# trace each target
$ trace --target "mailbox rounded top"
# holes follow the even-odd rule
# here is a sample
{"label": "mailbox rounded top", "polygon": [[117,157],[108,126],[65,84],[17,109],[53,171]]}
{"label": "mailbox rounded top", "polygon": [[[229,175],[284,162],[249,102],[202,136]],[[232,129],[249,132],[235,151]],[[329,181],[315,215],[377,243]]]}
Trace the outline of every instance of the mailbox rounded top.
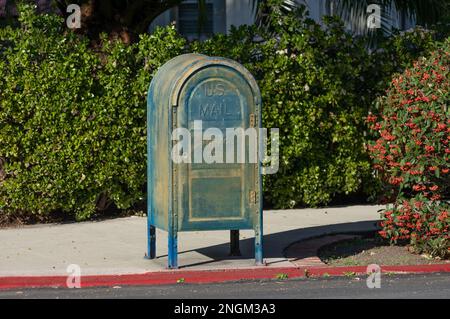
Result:
{"label": "mailbox rounded top", "polygon": [[159,68],[150,85],[148,94],[149,102],[153,100],[154,104],[159,101],[167,103],[168,98],[171,106],[178,105],[180,94],[184,85],[194,74],[203,69],[210,67],[223,67],[232,69],[243,77],[250,87],[255,98],[256,103],[260,103],[260,92],[257,84],[251,73],[243,66],[237,62],[230,59],[219,57],[211,57],[200,54],[184,54],[171,59]]}

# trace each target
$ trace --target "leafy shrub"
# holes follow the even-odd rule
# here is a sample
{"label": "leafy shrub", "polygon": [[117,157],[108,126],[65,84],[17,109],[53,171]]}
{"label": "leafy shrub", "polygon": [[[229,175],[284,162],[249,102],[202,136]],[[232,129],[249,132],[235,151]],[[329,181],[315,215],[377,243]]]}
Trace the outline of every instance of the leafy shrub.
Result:
{"label": "leafy shrub", "polygon": [[[365,145],[368,139],[365,125],[362,120],[368,112],[374,99],[386,90],[394,73],[399,72],[423,54],[436,47],[436,33],[419,28],[399,34],[380,43],[380,49],[370,54],[367,52],[365,39],[355,38],[345,32],[343,24],[335,17],[325,17],[323,27],[310,19],[305,19],[305,8],[300,8],[288,14],[278,10],[265,10],[272,13],[264,20],[269,24],[262,28],[247,26],[233,29],[229,35],[217,35],[208,41],[191,44],[194,51],[211,55],[224,56],[238,61],[247,67],[257,80],[263,96],[263,127],[280,127],[280,171],[275,175],[264,177],[265,201],[278,208],[283,208],[304,205],[314,206],[326,204],[336,197],[357,193],[364,196],[375,195],[379,187],[378,182],[372,175],[370,160],[365,150]],[[271,0],[266,3],[276,9],[280,0]]]}
{"label": "leafy shrub", "polygon": [[397,31],[391,36],[379,41],[379,47],[370,55],[371,74],[372,78],[376,80],[372,88],[375,95],[383,93],[391,81],[392,77],[395,73],[402,73],[407,67],[411,67],[413,62],[422,56],[428,54],[437,49],[438,45],[450,35],[450,28],[445,32],[434,29],[425,29],[419,26],[415,28],[407,31]]}
{"label": "leafy shrub", "polygon": [[394,201],[394,205],[383,212],[382,230],[380,234],[394,242],[407,239],[418,253],[424,251],[440,257],[447,257],[450,251],[449,228],[450,222],[448,197],[450,188],[450,111],[448,107],[450,103],[450,38],[427,58],[421,58],[402,74],[394,78],[387,94],[378,101],[379,116],[371,115],[367,118],[379,138],[368,147],[374,160],[375,167],[386,184],[386,196]]}
{"label": "leafy shrub", "polygon": [[325,29],[312,20],[303,18],[304,8],[287,15],[275,10],[268,20],[272,21],[268,31],[247,26],[232,30],[230,36],[218,35],[207,41],[193,45],[195,51],[213,55],[225,56],[237,60],[246,66],[256,78],[261,89],[263,101],[263,127],[280,127],[280,170],[276,175],[264,176],[265,200],[277,207],[291,207],[301,205],[318,205],[327,203],[338,194],[348,194],[360,190],[363,180],[370,180],[370,163],[364,149],[364,116],[368,110],[369,100],[366,93],[371,81],[368,68],[368,54],[363,43],[345,33],[343,25],[335,18],[327,19]]}
{"label": "leafy shrub", "polygon": [[146,92],[153,73],[162,63],[181,52],[184,46],[184,40],[178,36],[174,28],[161,29],[152,35],[143,35],[137,44],[129,46],[104,39],[101,47],[92,50],[85,39],[63,29],[63,23],[59,17],[52,15],[35,15],[31,6],[23,6],[20,18],[20,28],[0,28],[0,104],[0,158],[4,161],[3,176],[0,186],[0,207],[7,211],[23,211],[36,214],[44,214],[54,211],[74,213],[78,219],[87,218],[98,209],[105,209],[112,201],[118,208],[126,208],[143,198],[143,186],[146,180],[145,172],[146,162],[146,129],[145,125],[146,103]]}

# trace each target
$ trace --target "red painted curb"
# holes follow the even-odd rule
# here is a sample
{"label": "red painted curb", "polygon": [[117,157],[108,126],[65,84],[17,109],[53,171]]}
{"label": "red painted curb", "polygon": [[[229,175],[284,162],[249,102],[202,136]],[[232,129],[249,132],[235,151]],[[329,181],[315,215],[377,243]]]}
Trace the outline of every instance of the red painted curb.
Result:
{"label": "red painted curb", "polygon": [[[310,268],[282,267],[278,268],[262,267],[247,269],[219,270],[209,270],[205,271],[191,270],[184,271],[180,270],[155,272],[139,274],[105,275],[89,275],[81,277],[81,288],[94,287],[107,287],[131,285],[155,285],[174,284],[181,280],[183,283],[215,283],[231,281],[248,280],[275,279],[280,274],[285,274],[288,278],[313,277],[328,276],[357,275],[366,274],[367,266],[353,266],[351,267],[314,267]],[[42,288],[47,287],[66,288],[67,276],[16,276],[14,277],[0,277],[0,289]],[[383,273],[425,273],[450,272],[450,264],[436,264],[430,265],[390,266],[380,266]]]}
{"label": "red painted curb", "polygon": [[[435,264],[431,265],[409,265],[387,266],[381,266],[381,273],[411,273],[409,274],[427,273],[450,272],[450,264]],[[367,274],[367,266],[348,266],[343,267],[315,267],[306,270],[312,276],[322,276],[326,275],[335,276],[339,276],[351,274],[355,274],[359,275],[363,274]]]}
{"label": "red painted curb", "polygon": [[[282,273],[294,278],[299,276],[299,271],[296,267],[268,268],[265,267],[261,268],[242,269],[224,270],[208,270],[204,271],[188,270],[186,271],[180,270],[153,272],[138,274],[106,275],[87,275],[81,277],[81,288],[91,287],[130,285],[153,285],[174,284],[181,280],[185,283],[213,283],[231,281],[265,279],[276,278],[277,274]],[[52,287],[59,288],[66,287],[67,276],[16,276],[14,277],[0,277],[0,289]]]}

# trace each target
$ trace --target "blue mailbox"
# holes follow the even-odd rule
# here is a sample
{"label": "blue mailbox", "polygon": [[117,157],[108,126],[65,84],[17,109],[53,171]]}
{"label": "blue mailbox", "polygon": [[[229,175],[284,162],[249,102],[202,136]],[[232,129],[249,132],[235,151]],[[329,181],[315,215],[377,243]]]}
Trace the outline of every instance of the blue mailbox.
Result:
{"label": "blue mailbox", "polygon": [[[252,75],[241,64],[228,59],[195,54],[185,54],[172,59],[161,67],[153,78],[148,91],[147,118],[148,142],[148,245],[147,258],[155,258],[156,238],[155,227],[168,231],[168,268],[177,268],[177,232],[182,231],[215,230],[230,230],[230,242],[231,254],[239,256],[239,229],[255,229],[255,258],[257,264],[263,264],[263,245],[261,169],[258,153],[260,149],[261,103],[260,91]],[[204,158],[208,147],[213,160]],[[182,132],[189,135],[181,137],[173,132]],[[222,138],[223,149],[220,149],[219,137]],[[256,141],[256,147],[251,146],[251,141]],[[215,139],[214,149],[209,145]],[[243,136],[239,136],[236,132],[243,132]]]}

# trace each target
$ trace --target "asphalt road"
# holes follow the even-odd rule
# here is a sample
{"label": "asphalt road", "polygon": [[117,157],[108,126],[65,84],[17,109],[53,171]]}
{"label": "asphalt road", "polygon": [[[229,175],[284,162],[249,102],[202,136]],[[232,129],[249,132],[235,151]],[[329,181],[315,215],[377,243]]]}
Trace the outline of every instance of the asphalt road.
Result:
{"label": "asphalt road", "polygon": [[366,277],[357,278],[343,277],[338,278],[298,279],[275,281],[239,282],[216,284],[182,284],[163,286],[147,286],[104,288],[65,289],[36,289],[0,291],[0,298],[47,298],[51,299],[60,298],[160,298],[183,299],[211,298],[230,299],[269,299],[284,298],[288,299],[297,298],[375,298],[379,299],[400,298],[427,298],[450,299],[450,273],[443,274],[411,275],[383,275],[381,279],[381,288],[369,289],[366,284]]}

